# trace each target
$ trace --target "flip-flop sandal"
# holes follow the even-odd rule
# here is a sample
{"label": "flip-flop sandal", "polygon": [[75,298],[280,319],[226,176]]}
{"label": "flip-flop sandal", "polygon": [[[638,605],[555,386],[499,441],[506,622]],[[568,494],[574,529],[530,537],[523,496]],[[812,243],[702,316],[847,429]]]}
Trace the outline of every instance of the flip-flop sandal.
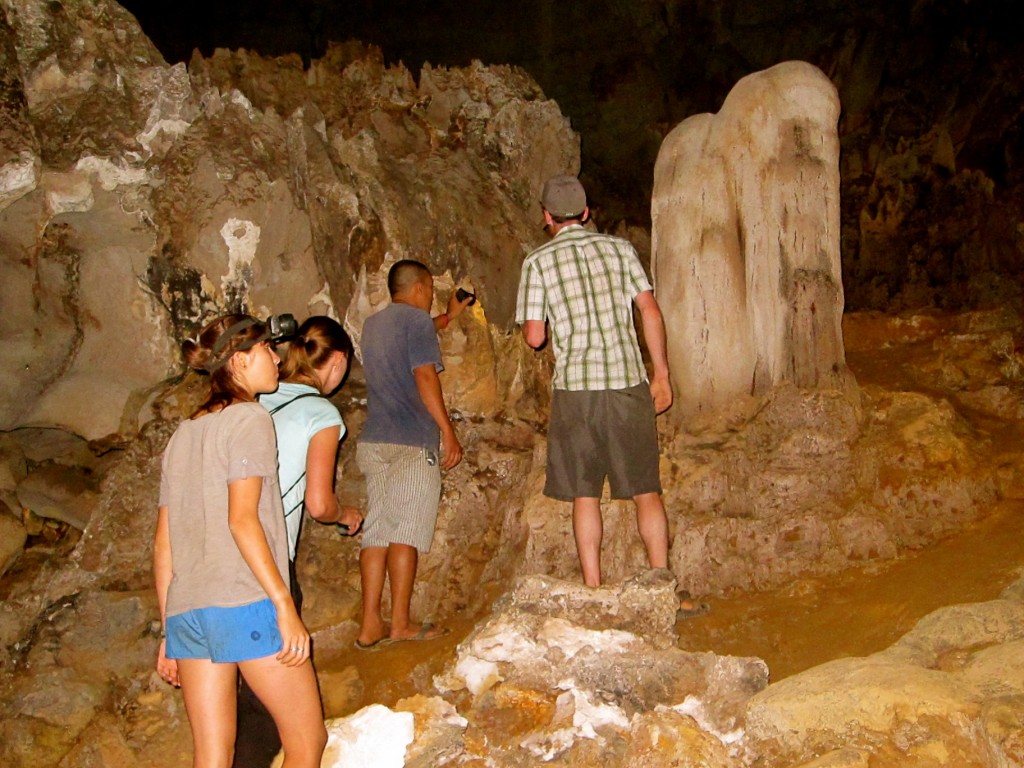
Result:
{"label": "flip-flop sandal", "polygon": [[710,610],[710,604],[706,602],[695,602],[691,608],[678,608],[676,615],[676,621],[698,617],[707,614]]}
{"label": "flip-flop sandal", "polygon": [[419,632],[416,635],[405,638],[396,638],[391,641],[396,642],[417,641],[437,639],[446,635],[451,631],[447,628],[437,628],[431,623],[428,622],[421,625]]}
{"label": "flip-flop sandal", "polygon": [[356,639],[354,645],[357,650],[364,651],[374,651],[392,643],[392,638],[385,636],[369,643],[364,643]]}

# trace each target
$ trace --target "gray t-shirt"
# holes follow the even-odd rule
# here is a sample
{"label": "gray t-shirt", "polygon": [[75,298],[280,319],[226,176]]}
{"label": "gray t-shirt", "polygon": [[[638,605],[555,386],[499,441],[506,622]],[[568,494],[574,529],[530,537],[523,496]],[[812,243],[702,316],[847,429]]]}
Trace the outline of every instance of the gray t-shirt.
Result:
{"label": "gray t-shirt", "polygon": [[165,607],[168,616],[206,607],[235,607],[263,600],[268,597],[239,551],[228,527],[228,483],[258,475],[263,481],[257,512],[279,572],[285,583],[289,584],[287,538],[278,478],[276,442],[272,418],[264,407],[256,403],[236,403],[222,410],[180,423],[164,451],[159,504],[168,508],[172,574]]}
{"label": "gray t-shirt", "polygon": [[432,364],[439,373],[443,369],[440,350],[433,322],[428,312],[406,304],[394,303],[366,319],[361,338],[362,360],[368,391],[367,418],[359,442],[396,444],[439,450],[440,429],[424,405],[417,389],[413,372],[416,367]]}

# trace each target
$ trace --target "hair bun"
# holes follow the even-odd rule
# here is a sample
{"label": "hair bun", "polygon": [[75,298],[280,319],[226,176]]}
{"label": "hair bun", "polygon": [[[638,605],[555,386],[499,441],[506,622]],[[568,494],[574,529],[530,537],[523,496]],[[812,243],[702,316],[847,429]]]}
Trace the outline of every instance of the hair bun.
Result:
{"label": "hair bun", "polygon": [[186,365],[190,368],[197,371],[205,372],[205,366],[210,361],[211,351],[207,348],[203,347],[196,339],[187,339],[182,343],[181,348]]}

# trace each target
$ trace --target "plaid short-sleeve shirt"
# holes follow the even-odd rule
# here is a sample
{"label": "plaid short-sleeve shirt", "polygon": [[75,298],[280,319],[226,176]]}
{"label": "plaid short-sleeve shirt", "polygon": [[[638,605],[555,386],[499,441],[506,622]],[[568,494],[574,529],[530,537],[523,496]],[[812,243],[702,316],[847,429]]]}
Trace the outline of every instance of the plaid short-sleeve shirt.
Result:
{"label": "plaid short-sleeve shirt", "polygon": [[590,231],[579,225],[571,225],[561,229],[551,241],[532,252],[524,261],[517,298],[516,322],[522,324],[529,320],[548,321],[555,358],[553,388],[568,390],[624,389],[647,381],[633,320],[632,307],[636,295],[652,288],[633,246],[626,240]]}

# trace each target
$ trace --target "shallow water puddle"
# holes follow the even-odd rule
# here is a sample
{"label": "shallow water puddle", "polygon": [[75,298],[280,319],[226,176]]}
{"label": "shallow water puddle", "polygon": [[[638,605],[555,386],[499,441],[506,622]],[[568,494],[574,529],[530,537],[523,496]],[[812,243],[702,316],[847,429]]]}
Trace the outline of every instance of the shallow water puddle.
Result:
{"label": "shallow water puddle", "polygon": [[906,554],[898,560],[828,576],[802,579],[784,588],[711,599],[712,610],[708,615],[678,623],[681,649],[763,658],[768,664],[772,682],[839,657],[865,656],[886,648],[911,629],[920,618],[943,606],[994,599],[1024,571],[1024,502],[999,502],[989,517],[971,527],[921,551]]}

